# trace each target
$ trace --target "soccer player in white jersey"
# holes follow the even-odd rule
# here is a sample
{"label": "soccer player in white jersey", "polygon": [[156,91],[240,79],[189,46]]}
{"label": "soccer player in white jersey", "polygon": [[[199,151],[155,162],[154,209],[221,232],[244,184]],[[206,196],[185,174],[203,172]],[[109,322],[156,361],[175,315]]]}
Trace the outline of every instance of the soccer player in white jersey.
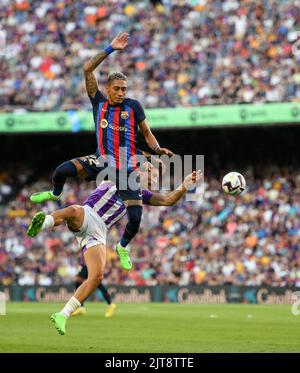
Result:
{"label": "soccer player in white jersey", "polygon": [[[39,212],[34,216],[31,224],[27,232],[30,237],[34,237],[42,230],[60,225],[66,221],[69,230],[73,232],[76,237],[84,256],[84,259],[88,269],[88,278],[77,289],[74,294],[60,312],[51,315],[51,319],[60,335],[64,335],[66,322],[72,313],[78,309],[81,305],[93,292],[99,285],[102,280],[106,261],[106,239],[107,233],[112,226],[126,214],[126,208],[123,202],[119,197],[114,183],[108,181],[100,184],[84,203],[82,206],[78,205],[73,205],[63,209],[55,211],[48,215],[43,212]],[[201,171],[194,172],[186,177],[181,185],[175,190],[167,194],[158,193],[154,193],[146,189],[142,190],[142,196],[143,204],[158,206],[169,206],[173,205],[183,197],[188,189],[196,185],[202,176]],[[149,164],[146,171],[141,171],[141,184],[149,185],[149,181],[157,179],[158,175],[158,170]]]}

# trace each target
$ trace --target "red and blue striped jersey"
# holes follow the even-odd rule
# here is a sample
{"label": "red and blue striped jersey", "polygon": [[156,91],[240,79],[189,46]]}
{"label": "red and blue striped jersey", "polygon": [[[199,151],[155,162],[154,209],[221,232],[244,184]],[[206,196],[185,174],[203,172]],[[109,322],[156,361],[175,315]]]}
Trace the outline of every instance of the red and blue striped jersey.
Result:
{"label": "red and blue striped jersey", "polygon": [[[146,118],[144,111],[139,101],[133,99],[127,98],[119,105],[110,105],[106,97],[98,90],[96,95],[90,98],[93,108],[93,113],[97,139],[97,146],[98,156],[102,156],[106,161],[109,155],[109,163],[113,162],[112,166],[118,169],[124,169],[126,166],[129,171],[136,169],[136,162],[135,157],[138,153],[136,145],[137,140],[138,124]],[[126,148],[124,155],[120,150],[120,148]]]}

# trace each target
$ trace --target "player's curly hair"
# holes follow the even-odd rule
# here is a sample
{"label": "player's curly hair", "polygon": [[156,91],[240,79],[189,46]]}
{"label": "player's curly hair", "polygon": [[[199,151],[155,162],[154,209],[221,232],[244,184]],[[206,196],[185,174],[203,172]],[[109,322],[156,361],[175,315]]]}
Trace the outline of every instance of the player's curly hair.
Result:
{"label": "player's curly hair", "polygon": [[123,73],[119,72],[114,72],[110,74],[109,75],[107,81],[108,84],[112,83],[112,81],[117,80],[123,80],[127,82],[127,78]]}

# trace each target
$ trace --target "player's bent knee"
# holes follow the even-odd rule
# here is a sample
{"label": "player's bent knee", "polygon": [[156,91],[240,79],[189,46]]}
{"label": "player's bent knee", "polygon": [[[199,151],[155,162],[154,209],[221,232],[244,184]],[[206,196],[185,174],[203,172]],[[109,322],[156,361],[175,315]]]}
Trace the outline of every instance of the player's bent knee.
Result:
{"label": "player's bent knee", "polygon": [[53,179],[56,180],[62,180],[66,178],[67,177],[73,176],[74,178],[77,174],[77,169],[75,164],[70,161],[67,161],[62,164],[59,165],[55,170],[53,174]]}
{"label": "player's bent knee", "polygon": [[74,165],[76,168],[77,172],[77,176],[80,178],[85,179],[88,175],[87,171],[85,169],[81,163],[76,159],[72,159],[71,161]]}
{"label": "player's bent knee", "polygon": [[79,173],[83,168],[82,164],[76,159],[73,159],[69,162],[73,163],[76,168],[76,169]]}
{"label": "player's bent knee", "polygon": [[68,207],[69,211],[69,216],[73,218],[77,218],[79,217],[81,213],[81,208],[82,210],[81,206],[76,205],[72,205]]}
{"label": "player's bent knee", "polygon": [[88,277],[87,281],[89,281],[93,288],[97,288],[103,279],[103,272],[100,271]]}

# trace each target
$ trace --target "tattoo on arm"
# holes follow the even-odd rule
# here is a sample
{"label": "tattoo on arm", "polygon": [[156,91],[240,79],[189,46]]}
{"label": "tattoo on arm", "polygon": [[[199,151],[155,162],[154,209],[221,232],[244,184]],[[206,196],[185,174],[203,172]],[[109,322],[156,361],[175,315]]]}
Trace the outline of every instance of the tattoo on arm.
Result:
{"label": "tattoo on arm", "polygon": [[92,97],[94,97],[98,90],[98,86],[96,78],[93,72],[92,71],[90,72],[84,72],[86,89],[88,95]]}
{"label": "tattoo on arm", "polygon": [[92,97],[94,97],[98,89],[98,86],[96,78],[93,72],[99,65],[107,56],[107,53],[104,51],[99,52],[96,56],[92,58],[86,63],[85,63],[83,68],[84,70],[85,81],[87,94]]}
{"label": "tattoo on arm", "polygon": [[84,64],[84,71],[92,71],[96,69],[103,60],[107,57],[107,53],[104,51],[102,51],[95,56],[96,57],[91,58],[88,62]]}

